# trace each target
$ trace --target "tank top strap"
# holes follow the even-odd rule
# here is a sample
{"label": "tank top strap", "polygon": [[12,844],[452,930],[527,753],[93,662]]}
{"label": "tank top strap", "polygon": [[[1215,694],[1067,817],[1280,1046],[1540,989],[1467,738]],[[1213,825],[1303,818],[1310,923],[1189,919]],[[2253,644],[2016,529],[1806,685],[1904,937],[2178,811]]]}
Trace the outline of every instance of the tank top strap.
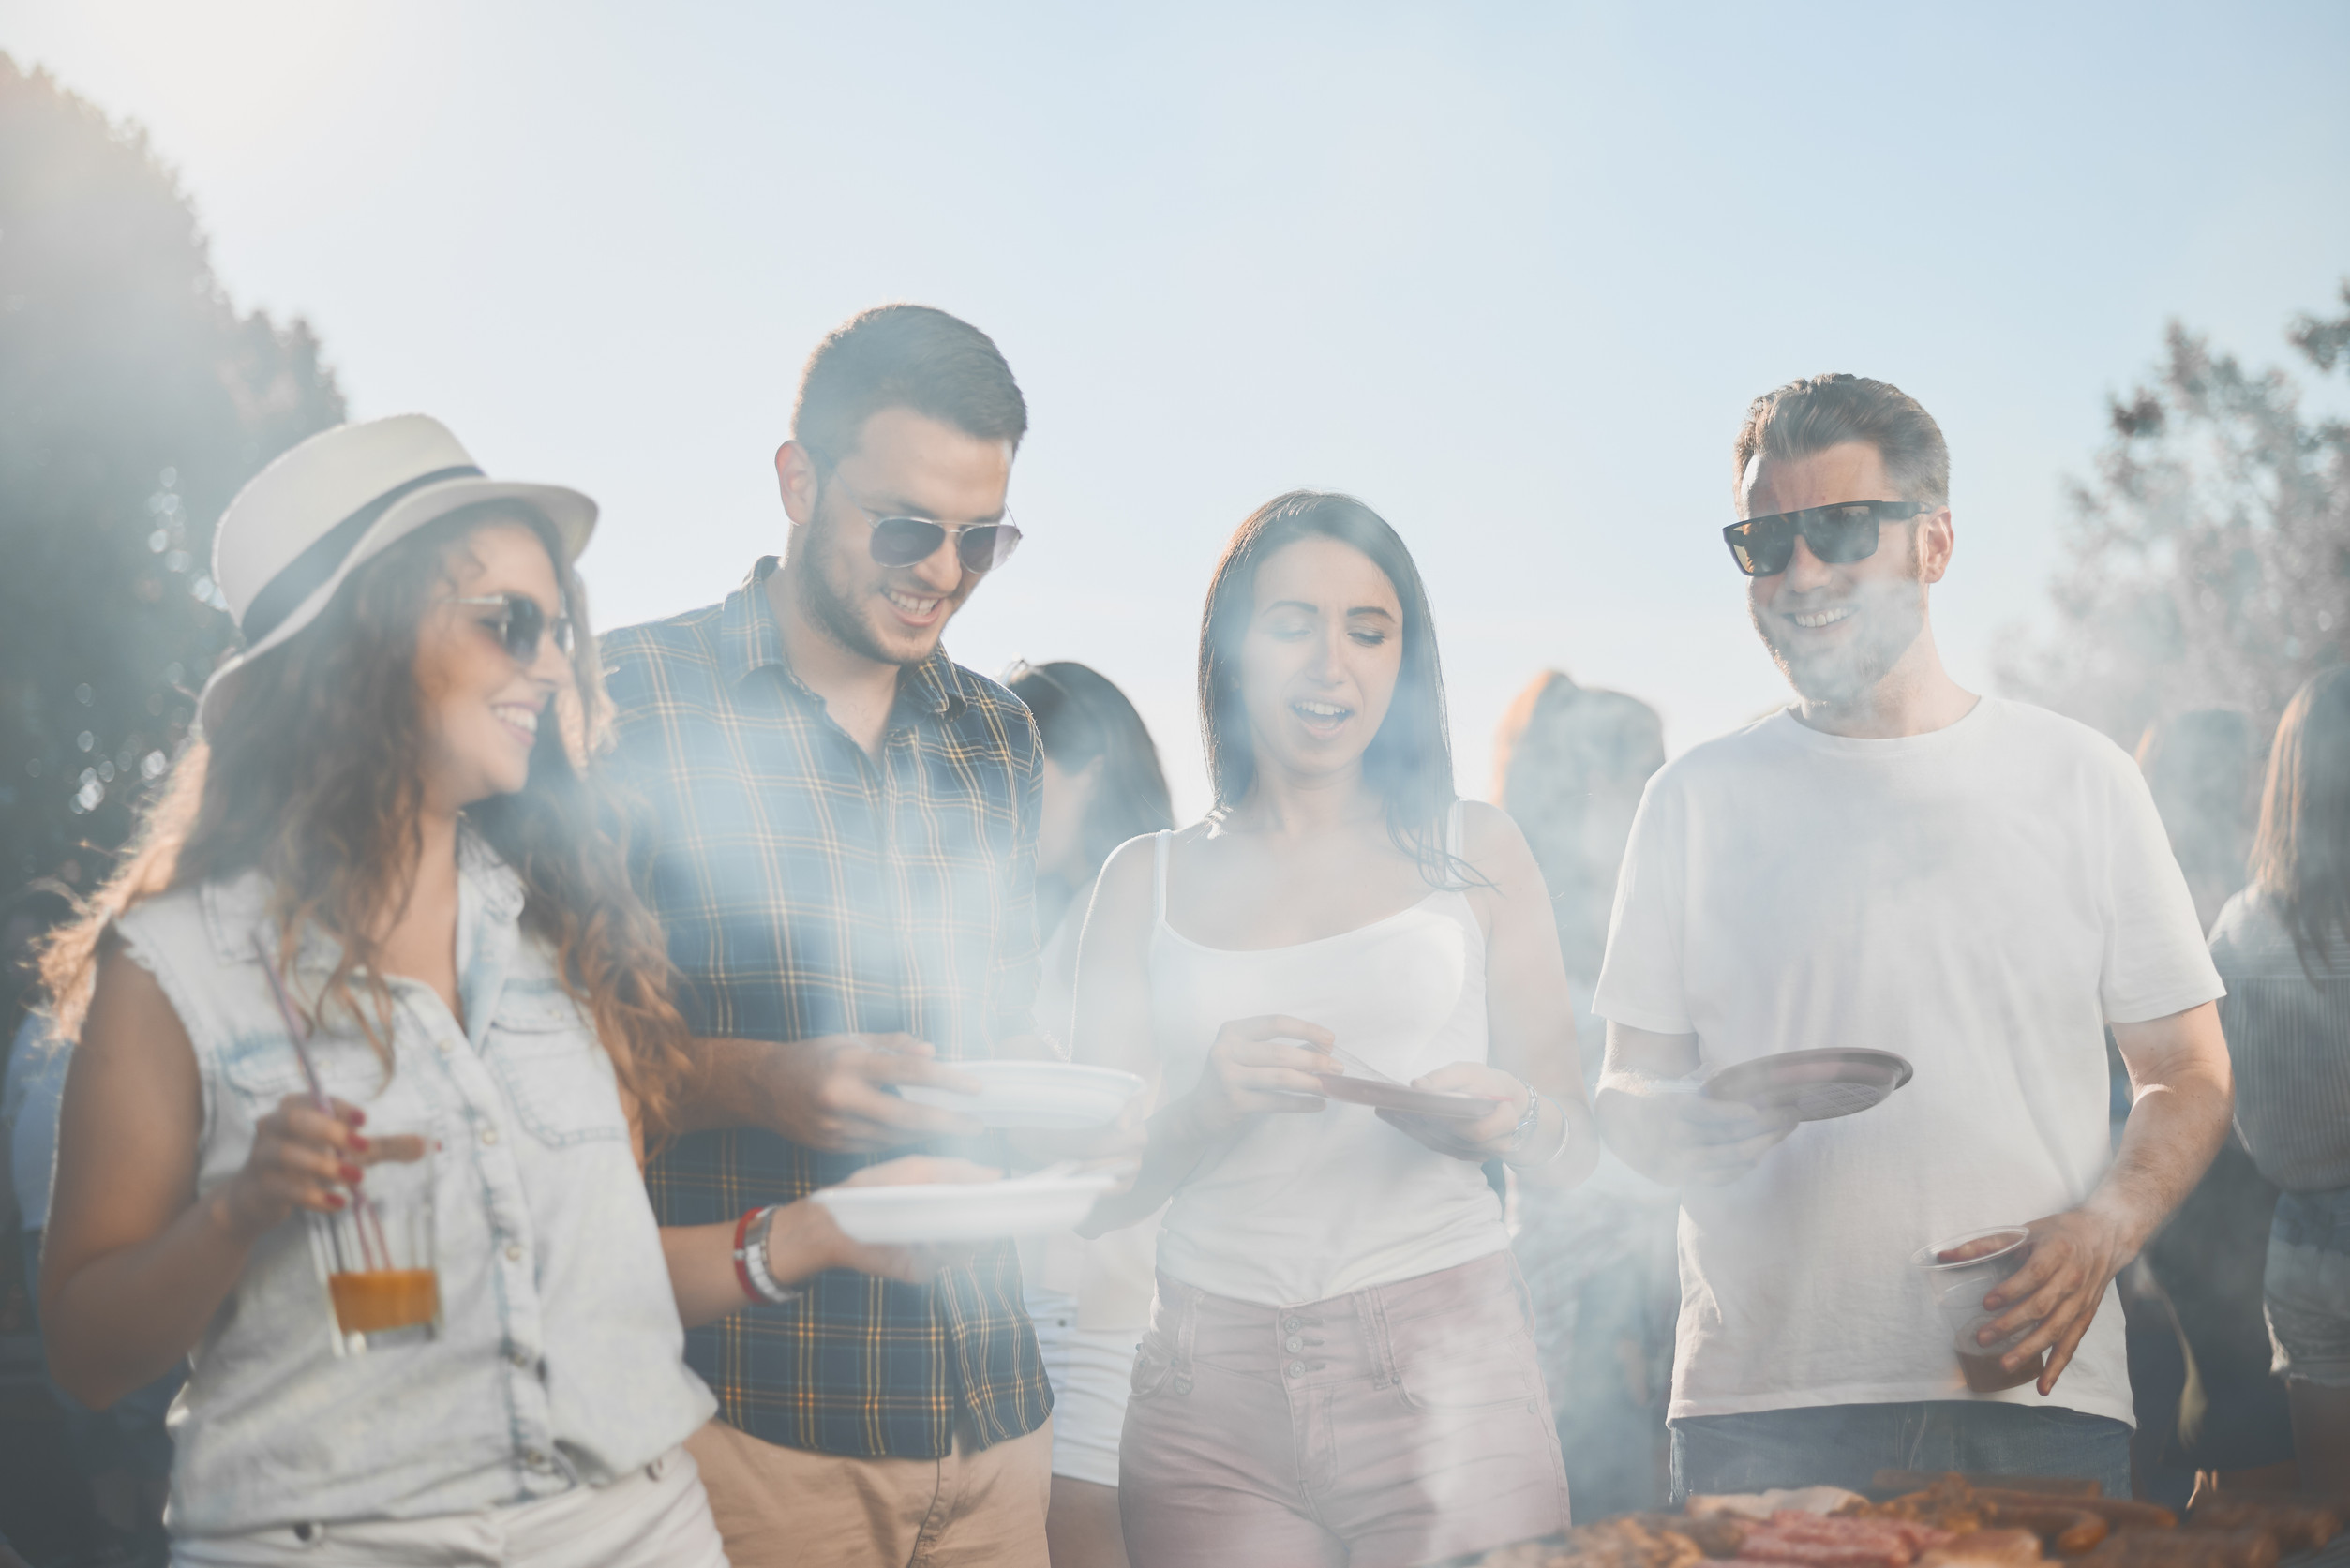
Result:
{"label": "tank top strap", "polygon": [[1154,835],[1154,873],[1153,890],[1155,921],[1160,925],[1165,925],[1167,903],[1166,886],[1170,842],[1173,836],[1172,830],[1159,830]]}

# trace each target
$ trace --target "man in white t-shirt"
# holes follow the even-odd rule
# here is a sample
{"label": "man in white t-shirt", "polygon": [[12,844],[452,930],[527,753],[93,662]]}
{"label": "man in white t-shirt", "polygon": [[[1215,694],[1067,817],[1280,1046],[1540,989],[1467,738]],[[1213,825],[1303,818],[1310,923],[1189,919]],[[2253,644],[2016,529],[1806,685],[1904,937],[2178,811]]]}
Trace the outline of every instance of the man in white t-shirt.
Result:
{"label": "man in white t-shirt", "polygon": [[[2212,1002],[2223,991],[2148,792],[2127,754],[2090,729],[2033,707],[1963,691],[1942,668],[1930,626],[1929,597],[1953,553],[1946,446],[1930,414],[1890,384],[1834,374],[1789,383],[1754,402],[1734,448],[1739,522],[1727,531],[1757,628],[1798,695],[1788,709],[1689,751],[1649,784],[1624,865],[1594,1010],[1609,1023],[1597,1110],[1607,1139],[1631,1165],[1684,1189],[1679,1241],[1683,1293],[1670,1413],[1675,1495],[1815,1483],[1864,1486],[1878,1468],[2088,1476],[2127,1496],[2131,1395],[2113,1279],[2203,1172],[2229,1125],[2230,1067]],[[2038,1378],[1998,1395],[1968,1395],[1949,1330],[1910,1255],[1927,1243],[2004,1224],[2030,1229],[2030,1259],[1989,1301],[2003,1311],[1991,1342],[2036,1323],[2003,1359],[2016,1372],[2049,1355]],[[1914,1064],[1914,1080],[1866,1113],[1807,1124],[1688,1092],[1702,1075],[1758,1056],[1831,1046],[1890,1049]],[[2118,1151],[2108,1142],[2107,1028],[2130,1071],[2134,1105]]]}

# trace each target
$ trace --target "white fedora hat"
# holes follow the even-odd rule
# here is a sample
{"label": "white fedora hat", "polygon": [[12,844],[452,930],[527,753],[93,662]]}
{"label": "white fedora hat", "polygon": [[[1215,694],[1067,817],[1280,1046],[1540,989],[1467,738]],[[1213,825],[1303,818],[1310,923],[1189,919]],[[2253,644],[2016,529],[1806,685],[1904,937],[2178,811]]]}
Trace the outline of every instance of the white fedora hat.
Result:
{"label": "white fedora hat", "polygon": [[275,459],[240,490],[221,516],[214,540],[212,575],[246,639],[246,647],[213,674],[197,707],[198,730],[224,679],[291,638],[319,616],[352,572],[401,538],[459,508],[499,500],[521,502],[547,518],[563,545],[566,566],[585,549],[599,511],[591,498],[563,486],[489,479],[446,427],[427,414],[406,414],[338,426],[309,437]]}

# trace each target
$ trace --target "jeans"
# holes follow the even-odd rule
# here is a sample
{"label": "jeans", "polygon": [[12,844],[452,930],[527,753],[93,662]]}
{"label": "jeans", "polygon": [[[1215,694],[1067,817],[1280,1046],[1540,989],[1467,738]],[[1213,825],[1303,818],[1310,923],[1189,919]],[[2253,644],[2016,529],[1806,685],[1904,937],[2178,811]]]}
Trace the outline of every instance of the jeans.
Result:
{"label": "jeans", "polygon": [[2120,1421],[2060,1408],[1984,1401],[1931,1401],[1799,1408],[1680,1419],[1670,1421],[1672,1501],[1677,1506],[1693,1493],[1742,1492],[1820,1484],[1864,1491],[1878,1469],[2086,1478],[2100,1481],[2107,1497],[2130,1497],[2130,1427]]}
{"label": "jeans", "polygon": [[1525,1287],[1505,1250],[1455,1267],[1310,1304],[1278,1307],[1218,1297],[1161,1275],[1149,1327],[1136,1356],[1120,1454],[1120,1498],[1124,1538],[1134,1568],[1404,1568],[1556,1532],[1567,1524],[1567,1482],[1534,1352]]}

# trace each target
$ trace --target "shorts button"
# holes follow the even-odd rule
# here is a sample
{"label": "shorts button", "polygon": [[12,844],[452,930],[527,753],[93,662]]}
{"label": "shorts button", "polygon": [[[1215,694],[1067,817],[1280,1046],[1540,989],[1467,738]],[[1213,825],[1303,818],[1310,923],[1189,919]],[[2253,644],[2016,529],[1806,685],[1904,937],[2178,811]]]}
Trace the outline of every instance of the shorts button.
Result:
{"label": "shorts button", "polygon": [[1293,1353],[1301,1351],[1303,1343],[1302,1338],[1295,1335],[1292,1335],[1285,1341],[1285,1349]]}
{"label": "shorts button", "polygon": [[1285,1330],[1294,1333],[1301,1327],[1301,1321],[1298,1317],[1292,1315],[1283,1320],[1282,1326]]}
{"label": "shorts button", "polygon": [[1286,1368],[1288,1375],[1293,1378],[1302,1377],[1306,1370],[1305,1364],[1301,1361],[1291,1361]]}

